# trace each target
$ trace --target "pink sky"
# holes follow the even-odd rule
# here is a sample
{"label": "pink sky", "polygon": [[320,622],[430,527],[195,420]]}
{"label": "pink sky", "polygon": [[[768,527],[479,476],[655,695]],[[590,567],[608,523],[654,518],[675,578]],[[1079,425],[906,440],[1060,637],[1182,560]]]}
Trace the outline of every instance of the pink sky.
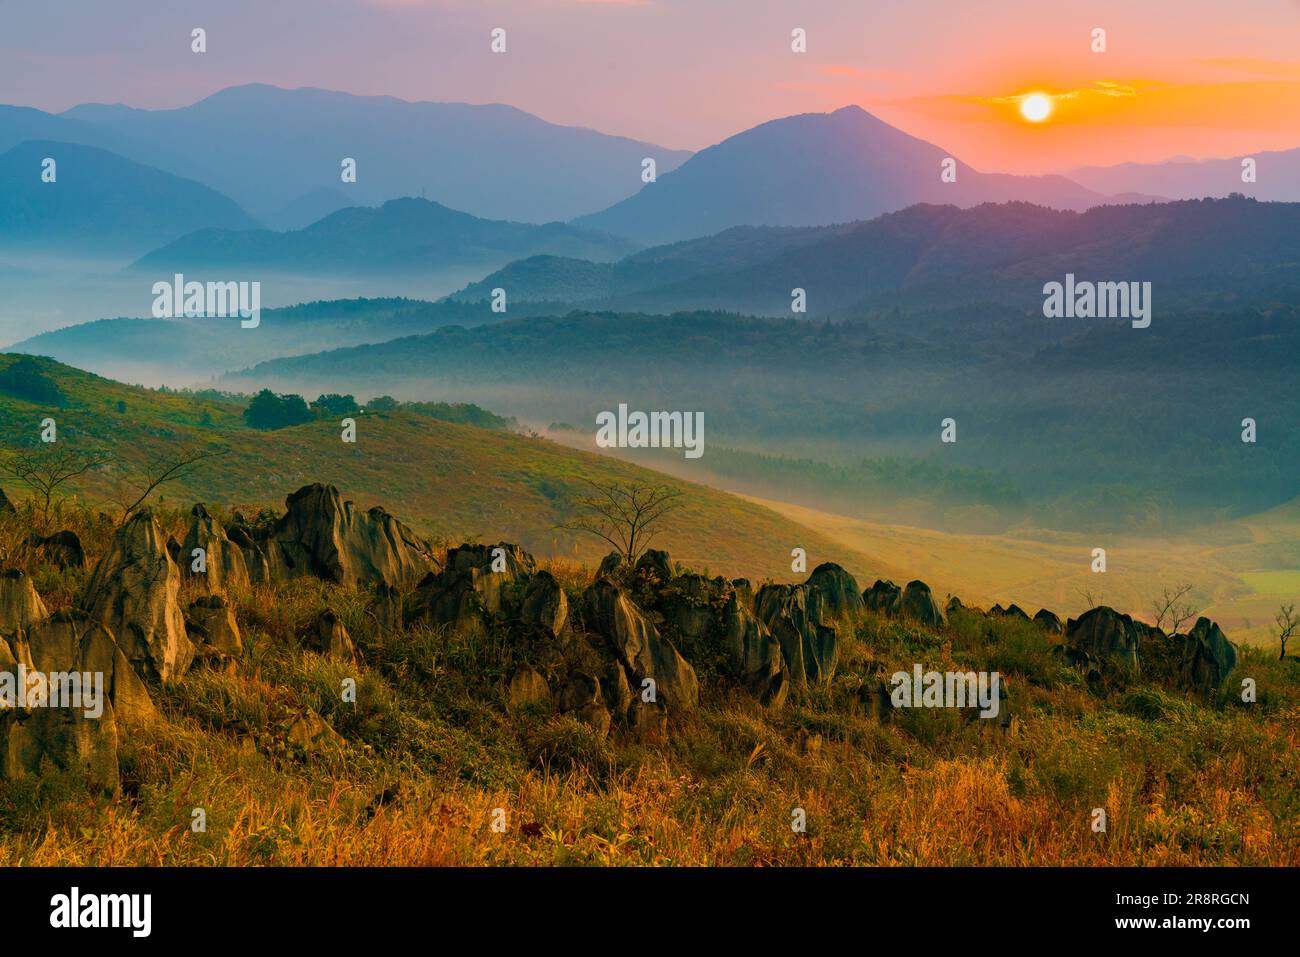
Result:
{"label": "pink sky", "polygon": [[[1052,0],[1013,0],[992,4],[961,0],[406,0],[176,0],[162,7],[151,0],[116,0],[112,3],[0,5],[0,101],[57,111],[85,101],[123,102],[142,107],[182,106],[226,86],[255,81],[420,99],[510,103],[554,122],[587,126],[675,147],[700,148],[767,119],[855,104],[983,169],[1038,173],[1088,163],[1160,160],[1174,155],[1223,156],[1300,144],[1300,0],[1257,0],[1237,5],[1215,0]],[[1052,121],[1034,126],[1020,120],[1010,97],[1035,89],[1062,96]],[[193,26],[208,29],[209,53],[199,57],[188,50]],[[489,52],[489,32],[497,26],[507,29],[507,54]],[[808,53],[791,53],[790,31],[807,30]],[[1107,30],[1107,52],[1091,52],[1091,30]]]}

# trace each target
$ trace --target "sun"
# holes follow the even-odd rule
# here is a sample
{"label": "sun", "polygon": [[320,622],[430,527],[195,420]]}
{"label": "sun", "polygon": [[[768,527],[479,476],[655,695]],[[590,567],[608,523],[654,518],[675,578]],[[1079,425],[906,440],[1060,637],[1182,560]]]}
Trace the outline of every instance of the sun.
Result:
{"label": "sun", "polygon": [[1051,97],[1042,93],[1031,93],[1021,98],[1020,105],[1020,112],[1025,119],[1034,123],[1040,123],[1044,121],[1052,114],[1053,104]]}

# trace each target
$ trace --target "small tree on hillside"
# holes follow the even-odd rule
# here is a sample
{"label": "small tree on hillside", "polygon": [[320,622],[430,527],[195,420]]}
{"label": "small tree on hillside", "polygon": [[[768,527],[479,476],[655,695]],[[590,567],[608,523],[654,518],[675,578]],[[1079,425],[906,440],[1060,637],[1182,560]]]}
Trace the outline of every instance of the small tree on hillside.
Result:
{"label": "small tree on hillside", "polygon": [[182,446],[181,448],[151,455],[143,466],[137,471],[138,481],[132,493],[135,497],[127,503],[119,503],[123,510],[121,524],[125,524],[135,512],[143,506],[151,494],[163,485],[186,477],[196,471],[204,461],[227,454],[229,450],[222,448],[207,448],[199,446]]}
{"label": "small tree on hillside", "polygon": [[36,448],[13,451],[0,462],[0,469],[12,476],[32,490],[40,509],[42,525],[48,525],[52,506],[66,484],[72,480],[100,467],[110,461],[110,456],[102,450],[81,450],[58,442]]}
{"label": "small tree on hillside", "polygon": [[1300,616],[1297,616],[1294,602],[1282,605],[1275,620],[1279,631],[1279,638],[1281,647],[1280,660],[1286,658],[1286,650],[1288,641],[1300,625]]}
{"label": "small tree on hillside", "polygon": [[571,520],[555,527],[593,535],[609,543],[622,555],[625,562],[631,565],[648,548],[664,518],[681,505],[682,491],[664,485],[651,486],[639,484],[602,483],[586,480],[593,492],[579,498],[576,503],[579,514]]}
{"label": "small tree on hillside", "polygon": [[1193,586],[1189,583],[1171,587],[1165,587],[1160,597],[1152,602],[1151,608],[1155,621],[1155,626],[1167,634],[1176,634],[1181,632],[1182,626],[1196,616],[1198,608],[1187,599]]}

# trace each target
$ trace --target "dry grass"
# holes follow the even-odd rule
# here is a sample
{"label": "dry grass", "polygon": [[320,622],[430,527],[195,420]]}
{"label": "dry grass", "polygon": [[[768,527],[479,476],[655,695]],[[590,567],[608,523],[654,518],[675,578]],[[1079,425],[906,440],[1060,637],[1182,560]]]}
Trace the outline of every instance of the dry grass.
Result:
{"label": "dry grass", "polygon": [[[1300,667],[1248,648],[1223,694],[1208,702],[1152,682],[1097,697],[1053,655],[1040,631],[1008,621],[976,625],[960,619],[939,634],[868,616],[843,642],[841,672],[831,686],[801,692],[778,713],[765,713],[743,695],[704,673],[703,708],[677,719],[668,744],[648,746],[620,727],[604,742],[575,722],[546,713],[509,713],[503,681],[519,662],[539,663],[547,675],[563,674],[574,652],[531,644],[499,628],[459,635],[422,627],[385,633],[367,613],[367,596],[308,580],[234,596],[248,651],[237,676],[194,670],[177,688],[153,690],[166,721],[125,733],[122,750],[123,795],[115,801],[92,795],[66,771],[0,784],[0,865],[808,865],[1295,865],[1300,863]],[[855,703],[858,683],[916,662],[935,668],[999,668],[1006,676],[1016,717],[1009,732],[947,711],[908,711],[883,725]],[[325,660],[300,647],[308,622],[327,605],[340,615],[364,654],[359,667]],[[36,563],[18,542],[21,519],[0,524],[6,560],[32,572],[53,606],[70,601],[84,572],[57,573]],[[288,726],[310,708],[343,737],[339,749],[306,755],[288,743]],[[111,526],[80,509],[59,516],[82,534],[93,559],[106,547]],[[591,571],[555,558],[544,563],[577,601]],[[1258,681],[1259,702],[1243,706],[1234,693],[1244,675]],[[182,538],[185,511],[158,512],[169,532]],[[343,703],[338,691],[347,676],[358,679],[357,704]],[[1106,833],[1090,829],[1094,807],[1108,812]],[[206,812],[206,832],[190,830],[195,807]],[[806,833],[790,828],[795,809],[806,814]],[[496,808],[506,811],[506,831],[491,829]]]}

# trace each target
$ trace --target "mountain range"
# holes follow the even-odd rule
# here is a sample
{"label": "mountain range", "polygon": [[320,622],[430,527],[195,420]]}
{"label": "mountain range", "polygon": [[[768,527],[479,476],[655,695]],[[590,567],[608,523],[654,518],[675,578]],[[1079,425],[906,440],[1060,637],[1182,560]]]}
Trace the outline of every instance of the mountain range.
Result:
{"label": "mountain range", "polygon": [[[709,235],[737,225],[812,226],[864,220],[919,203],[948,203],[965,207],[987,202],[1019,200],[1060,209],[1081,210],[1115,200],[1060,176],[1017,176],[979,172],[937,146],[908,135],[854,105],[828,113],[809,113],[770,121],[736,135],[694,155],[679,168],[608,209],[578,219],[576,223],[655,244]],[[955,179],[944,179],[944,163],[948,160]]]}
{"label": "mountain range", "polygon": [[[257,224],[229,198],[200,183],[128,160],[106,150],[64,142],[26,140],[0,155],[0,245],[68,252],[111,247],[121,254],[138,253],[199,227],[249,229]],[[45,160],[53,160],[51,182],[43,178]]]}
{"label": "mountain range", "polygon": [[[1293,202],[1300,201],[1300,148],[1281,151],[1261,151],[1250,156],[1199,160],[1181,157],[1158,163],[1128,163],[1102,167],[1093,166],[1074,169],[1067,174],[1073,180],[1091,189],[1108,193],[1151,192],[1177,199],[1226,196],[1232,193],[1239,193],[1262,200]],[[1243,161],[1253,160],[1253,181],[1243,181]]]}
{"label": "mountain range", "polygon": [[771,315],[791,315],[792,289],[804,289],[809,315],[826,315],[861,306],[934,305],[986,300],[1037,312],[1045,283],[1073,273],[1083,279],[1152,281],[1166,306],[1217,295],[1229,303],[1270,301],[1300,288],[1300,204],[1262,203],[1248,198],[1098,206],[1081,213],[1050,209],[1025,203],[987,204],[974,207],[919,205],[867,221],[840,226],[795,228],[738,227],[710,237],[642,250],[616,263],[587,262],[539,256],[512,264],[453,296],[466,301],[484,300],[492,288],[505,288],[513,301],[535,300],[606,309],[666,312],[687,309],[721,309]]}
{"label": "mountain range", "polygon": [[[29,130],[46,129],[40,136],[98,145],[181,176],[198,180],[232,197],[255,216],[270,223],[289,205],[324,188],[338,191],[343,205],[374,205],[396,197],[421,195],[478,216],[541,223],[598,210],[631,194],[639,184],[642,158],[654,157],[660,169],[673,170],[689,153],[581,128],[556,125],[510,106],[405,101],[391,97],[354,95],[311,88],[291,89],[254,84],[227,88],[184,108],[157,110],[136,109],[123,105],[83,104],[57,115],[11,117]],[[356,183],[343,183],[340,166],[346,157],[357,161]],[[0,115],[0,145],[12,136]]]}
{"label": "mountain range", "polygon": [[492,267],[513,259],[544,253],[603,261],[622,257],[636,247],[628,240],[557,222],[540,225],[482,219],[422,198],[390,199],[380,207],[350,207],[332,213],[303,229],[291,231],[209,229],[191,233],[141,258],[132,268],[160,272],[206,269],[256,269],[260,273],[289,272],[297,274],[368,274],[432,270],[461,265]]}

